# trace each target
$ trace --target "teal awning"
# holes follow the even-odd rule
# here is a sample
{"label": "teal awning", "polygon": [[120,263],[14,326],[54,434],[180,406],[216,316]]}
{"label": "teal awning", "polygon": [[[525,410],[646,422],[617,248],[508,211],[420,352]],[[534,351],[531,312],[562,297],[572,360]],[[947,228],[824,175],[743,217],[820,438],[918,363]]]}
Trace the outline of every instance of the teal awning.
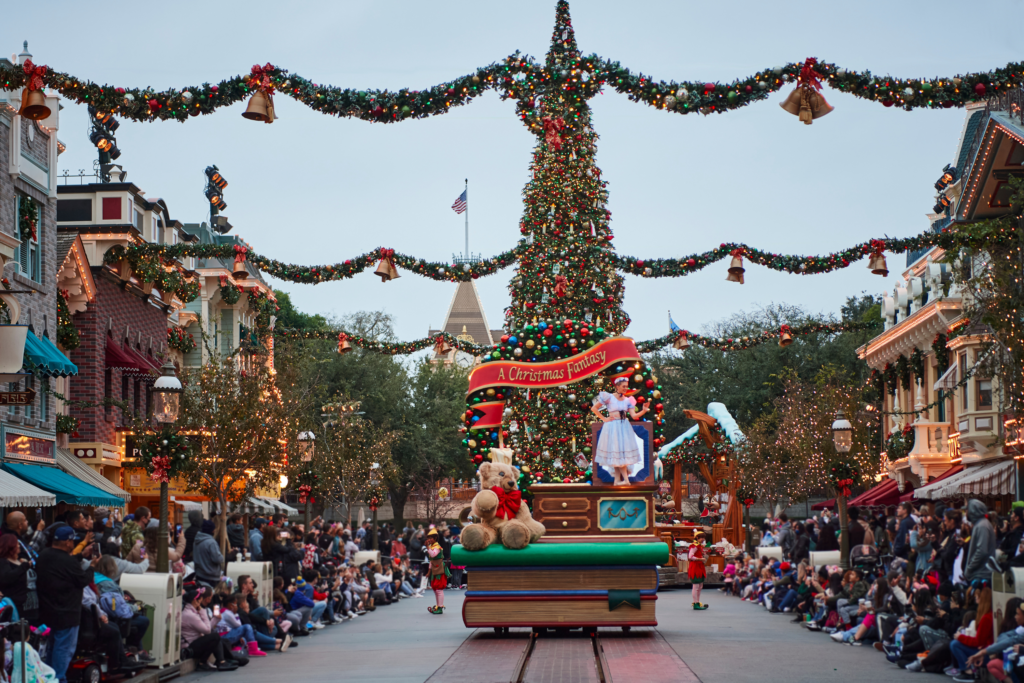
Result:
{"label": "teal awning", "polygon": [[31,330],[27,333],[25,348],[25,366],[27,370],[38,371],[45,375],[53,377],[65,377],[78,374],[77,366],[73,363],[46,337],[37,337]]}
{"label": "teal awning", "polygon": [[57,504],[62,502],[76,505],[124,507],[124,500],[78,479],[55,467],[50,467],[7,462],[2,465],[3,470],[39,488],[55,494]]}

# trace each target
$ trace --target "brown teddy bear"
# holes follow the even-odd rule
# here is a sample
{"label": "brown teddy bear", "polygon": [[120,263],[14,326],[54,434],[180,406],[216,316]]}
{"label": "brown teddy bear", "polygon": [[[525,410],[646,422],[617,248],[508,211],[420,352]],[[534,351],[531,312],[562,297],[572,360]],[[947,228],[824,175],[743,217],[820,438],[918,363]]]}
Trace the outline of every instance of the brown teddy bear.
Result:
{"label": "brown teddy bear", "polygon": [[519,470],[511,465],[511,449],[492,449],[490,456],[493,462],[483,463],[478,470],[481,488],[474,498],[470,507],[464,509],[459,518],[465,525],[470,514],[480,519],[479,523],[465,526],[461,534],[461,544],[467,550],[474,551],[483,550],[498,539],[508,549],[521,549],[538,540],[545,532],[545,527],[533,519],[527,504],[522,501],[522,494],[518,487]]}

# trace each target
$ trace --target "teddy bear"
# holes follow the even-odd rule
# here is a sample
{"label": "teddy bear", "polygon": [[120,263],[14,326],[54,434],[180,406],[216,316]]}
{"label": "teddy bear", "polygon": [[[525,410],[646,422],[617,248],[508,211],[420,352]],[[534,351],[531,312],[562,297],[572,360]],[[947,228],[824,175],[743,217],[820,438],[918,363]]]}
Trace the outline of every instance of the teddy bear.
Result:
{"label": "teddy bear", "polygon": [[512,449],[492,449],[490,455],[492,461],[481,464],[478,470],[481,488],[474,498],[470,507],[465,508],[459,518],[465,526],[470,514],[481,521],[464,527],[461,534],[461,544],[466,550],[473,551],[483,550],[498,540],[508,549],[521,549],[538,540],[545,532],[545,527],[533,518],[518,486],[519,470],[512,466]]}

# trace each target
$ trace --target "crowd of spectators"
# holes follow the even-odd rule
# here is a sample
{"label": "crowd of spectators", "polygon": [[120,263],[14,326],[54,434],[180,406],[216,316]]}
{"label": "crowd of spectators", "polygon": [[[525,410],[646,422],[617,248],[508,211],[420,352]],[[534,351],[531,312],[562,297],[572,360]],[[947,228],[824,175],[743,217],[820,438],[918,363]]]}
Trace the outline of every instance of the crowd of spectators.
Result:
{"label": "crowd of spectators", "polygon": [[873,512],[853,508],[849,510],[850,567],[844,571],[837,566],[811,566],[810,551],[839,550],[839,516],[828,513],[802,522],[792,521],[784,514],[764,520],[761,545],[782,547],[783,560],[744,555],[725,566],[726,584],[724,591],[776,614],[788,614],[809,630],[827,633],[834,642],[851,646],[871,645],[897,667],[914,672],[944,673],[959,682],[986,680],[1022,682],[1024,669],[1017,669],[1024,642],[1024,609],[1020,598],[1010,598],[1005,605],[993,606],[992,575],[1014,567],[1024,567],[1024,509],[1015,508],[1007,518],[991,513],[982,501],[972,498],[962,507],[932,504],[916,509],[907,501],[892,509]]}
{"label": "crowd of spectators", "polygon": [[[267,517],[229,515],[221,535],[216,533],[216,519],[205,519],[200,511],[188,512],[188,525],[169,528],[168,553],[170,571],[182,573],[184,589],[181,624],[182,659],[195,659],[198,669],[231,671],[271,652],[286,653],[300,644],[295,640],[408,598],[421,598],[426,588],[425,528],[408,526],[398,533],[391,524],[381,525],[375,534],[369,522],[355,526],[316,519],[308,526],[290,522],[283,513]],[[0,537],[0,618],[5,623],[27,620],[43,662],[53,669],[52,678],[66,683],[69,667],[89,653],[101,653],[105,673],[132,673],[155,660],[141,645],[151,625],[143,604],[120,585],[123,575],[154,572],[159,543],[158,522],[147,507],[139,507],[122,521],[118,509],[70,510],[49,526],[42,522],[31,527],[22,511],[8,513]],[[265,561],[273,564],[273,591],[261,590],[253,576],[241,575],[233,583],[225,571],[231,561]],[[458,530],[441,525],[441,544],[448,559],[452,543],[458,543]],[[261,604],[260,595],[271,594],[273,599]]]}

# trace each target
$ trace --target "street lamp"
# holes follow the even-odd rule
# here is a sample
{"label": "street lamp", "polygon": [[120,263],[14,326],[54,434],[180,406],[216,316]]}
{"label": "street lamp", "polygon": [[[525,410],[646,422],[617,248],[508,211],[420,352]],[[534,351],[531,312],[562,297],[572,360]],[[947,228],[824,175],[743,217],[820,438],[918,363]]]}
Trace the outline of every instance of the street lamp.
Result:
{"label": "street lamp", "polygon": [[[153,416],[168,432],[180,414],[180,398],[184,387],[176,374],[174,365],[168,361],[161,367],[162,375],[157,379],[152,388],[153,402]],[[162,481],[160,485],[160,502],[156,567],[157,572],[168,573],[168,482]]]}
{"label": "street lamp", "polygon": [[[852,447],[852,436],[853,428],[851,422],[846,417],[841,407],[837,412],[835,420],[832,425],[833,443],[837,452],[843,454],[849,453]],[[849,534],[847,514],[847,497],[837,490],[837,504],[839,509],[840,523],[840,550],[841,554],[840,565],[843,570],[849,567]]]}

